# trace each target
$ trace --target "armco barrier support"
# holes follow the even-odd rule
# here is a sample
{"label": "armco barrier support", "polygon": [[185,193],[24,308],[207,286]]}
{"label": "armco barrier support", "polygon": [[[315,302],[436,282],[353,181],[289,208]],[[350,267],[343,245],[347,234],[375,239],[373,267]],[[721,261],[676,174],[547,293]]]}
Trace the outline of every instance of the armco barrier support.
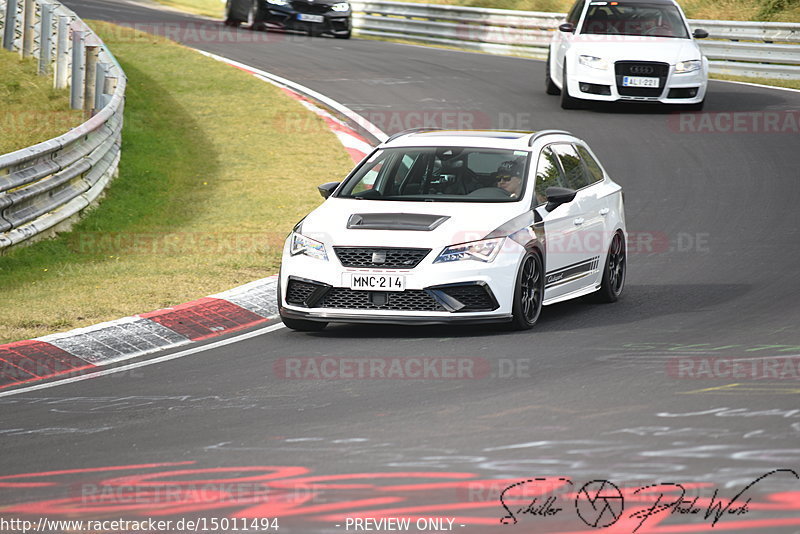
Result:
{"label": "armco barrier support", "polygon": [[[55,87],[63,88],[71,84],[72,108],[82,109],[85,99],[87,110],[92,116],[85,122],[60,136],[24,149],[0,156],[0,250],[62,227],[95,201],[116,173],[120,155],[126,77],[113,55],[97,36],[71,11],[62,5],[44,0],[0,0],[1,28],[4,49],[23,51],[22,46],[39,60],[39,73],[53,73]],[[86,49],[90,52],[91,74],[87,76]]]}
{"label": "armco barrier support", "polygon": [[[546,59],[551,35],[565,18],[565,14],[494,9],[400,2],[385,0],[352,0],[354,32],[360,35],[399,39],[492,53]],[[703,51],[709,59],[712,72],[717,73],[771,78],[800,79],[800,23],[780,23],[690,20],[691,29],[700,28],[710,31],[709,39],[699,41]]]}

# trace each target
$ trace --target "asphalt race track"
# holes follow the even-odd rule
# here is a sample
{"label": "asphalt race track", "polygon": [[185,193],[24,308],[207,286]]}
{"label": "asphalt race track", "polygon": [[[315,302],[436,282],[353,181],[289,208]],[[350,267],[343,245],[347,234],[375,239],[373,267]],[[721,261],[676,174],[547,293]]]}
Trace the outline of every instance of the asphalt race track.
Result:
{"label": "asphalt race track", "polygon": [[[415,124],[415,114],[460,122],[451,126],[570,130],[587,141],[625,192],[630,246],[626,291],[617,304],[566,303],[545,308],[534,331],[510,334],[490,327],[397,327],[333,326],[319,334],[302,334],[283,329],[184,358],[124,373],[0,399],[0,516],[56,519],[279,518],[282,533],[344,532],[349,518],[452,518],[454,529],[466,532],[634,532],[683,532],[800,533],[800,480],[789,470],[770,474],[730,501],[758,477],[779,469],[800,471],[800,304],[800,170],[800,93],[713,81],[704,115],[681,114],[650,107],[614,107],[566,112],[543,89],[544,62],[352,39],[348,41],[228,29],[217,23],[115,1],[66,1],[82,17],[126,23],[166,24],[190,46],[213,52],[301,83],[354,109],[390,133]],[[338,358],[395,363],[414,357],[429,362],[427,379],[317,378],[308,363]],[[683,492],[700,512],[630,516],[637,510],[676,502]],[[705,515],[715,491],[728,508],[715,525]],[[592,480],[612,481],[625,496],[624,513],[611,485],[580,488]],[[446,378],[444,359],[471,371]],[[513,514],[500,506],[501,491],[523,481],[505,495]],[[780,366],[782,380],[766,372],[765,362]],[[285,376],[300,361],[301,378]],[[212,530],[233,532],[233,522]]]}

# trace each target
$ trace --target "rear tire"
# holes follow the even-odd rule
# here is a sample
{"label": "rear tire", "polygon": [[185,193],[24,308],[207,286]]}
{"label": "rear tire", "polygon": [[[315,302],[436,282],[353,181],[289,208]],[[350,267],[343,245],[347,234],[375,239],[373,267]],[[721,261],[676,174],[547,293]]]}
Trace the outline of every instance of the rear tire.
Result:
{"label": "rear tire", "polygon": [[545,90],[548,95],[557,95],[561,94],[561,90],[555,84],[552,79],[551,74],[551,55],[552,54],[548,53],[546,67]]}
{"label": "rear tire", "polygon": [[567,71],[566,66],[564,66],[562,78],[561,101],[561,105],[562,109],[569,110],[579,109],[581,102],[579,99],[570,96],[569,91],[568,84]]}
{"label": "rear tire", "polygon": [[612,303],[617,301],[624,288],[626,273],[626,251],[624,238],[622,232],[617,232],[612,239],[609,249],[604,269],[600,290],[594,294],[595,301],[605,303]]}
{"label": "rear tire", "polygon": [[512,320],[509,326],[514,330],[524,330],[531,329],[537,322],[541,312],[544,293],[544,276],[541,256],[535,252],[528,252],[524,258],[517,275],[512,308]]}
{"label": "rear tire", "polygon": [[248,13],[247,27],[251,30],[258,31],[264,28],[264,15],[260,0],[252,0]]}

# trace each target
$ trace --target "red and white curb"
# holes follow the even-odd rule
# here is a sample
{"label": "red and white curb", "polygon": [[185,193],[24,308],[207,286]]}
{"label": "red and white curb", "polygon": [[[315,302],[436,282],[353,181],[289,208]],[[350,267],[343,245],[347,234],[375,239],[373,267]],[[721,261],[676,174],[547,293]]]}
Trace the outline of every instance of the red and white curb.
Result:
{"label": "red and white curb", "polygon": [[[181,305],[30,340],[0,345],[0,396],[11,394],[32,383],[58,378],[58,383],[66,383],[171,359],[198,352],[200,348],[101,371],[102,367],[253,327],[277,317],[277,274],[224,292]],[[389,138],[386,134],[352,110],[324,95],[291,81],[229,59],[200,51],[204,55],[231,65],[279,87],[323,119],[357,164],[372,150],[371,144],[348,125],[314,104],[308,97],[312,98],[346,117],[380,141]],[[48,385],[28,386],[34,390]]]}
{"label": "red and white curb", "polygon": [[93,373],[99,368],[115,363],[253,327],[277,317],[277,276],[272,276],[222,293],[177,306],[34,339],[0,346],[0,391],[42,380]]}

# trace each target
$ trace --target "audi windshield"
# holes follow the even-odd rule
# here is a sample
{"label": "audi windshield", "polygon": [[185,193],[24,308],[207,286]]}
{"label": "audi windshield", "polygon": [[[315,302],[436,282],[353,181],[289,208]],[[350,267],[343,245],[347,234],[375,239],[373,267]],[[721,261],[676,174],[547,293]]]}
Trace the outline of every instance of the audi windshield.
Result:
{"label": "audi windshield", "polygon": [[590,6],[585,19],[581,34],[639,36],[677,38],[689,39],[689,33],[679,10],[676,6],[667,4],[632,3],[618,4],[614,2],[594,2]]}
{"label": "audi windshield", "polygon": [[528,151],[461,147],[412,147],[378,150],[350,176],[336,196],[342,198],[400,201],[491,202],[515,202],[524,195],[530,155]]}

